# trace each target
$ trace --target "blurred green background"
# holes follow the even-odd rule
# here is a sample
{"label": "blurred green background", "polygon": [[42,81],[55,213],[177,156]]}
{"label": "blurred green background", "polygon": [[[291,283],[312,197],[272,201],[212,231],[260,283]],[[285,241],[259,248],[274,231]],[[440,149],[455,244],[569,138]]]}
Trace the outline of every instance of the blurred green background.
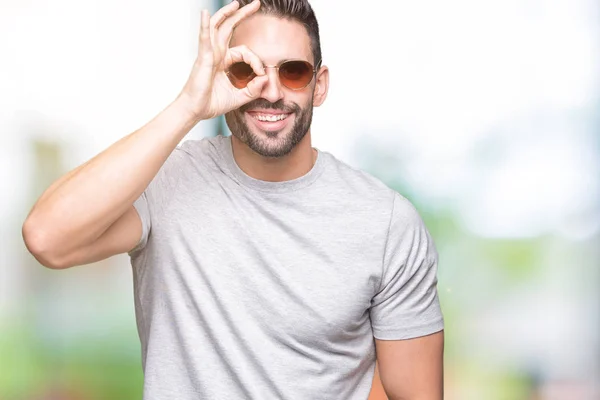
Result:
{"label": "blurred green background", "polygon": [[[328,101],[314,112],[312,145],[380,178],[415,204],[433,235],[440,255],[439,290],[446,323],[445,382],[447,400],[600,400],[600,63],[599,4],[586,0],[520,0],[391,2],[335,2],[312,0],[320,24],[324,60],[332,72]],[[21,225],[33,203],[51,182],[151,119],[179,92],[194,61],[200,8],[217,9],[218,1],[88,1],[60,0],[55,2],[4,0],[0,5],[0,48],[4,60],[0,77],[0,200],[0,400],[141,399],[142,379],[140,347],[135,326],[131,271],[127,255],[62,272],[42,268],[25,249],[20,232]],[[185,139],[197,139],[223,132],[222,118],[200,123]]]}

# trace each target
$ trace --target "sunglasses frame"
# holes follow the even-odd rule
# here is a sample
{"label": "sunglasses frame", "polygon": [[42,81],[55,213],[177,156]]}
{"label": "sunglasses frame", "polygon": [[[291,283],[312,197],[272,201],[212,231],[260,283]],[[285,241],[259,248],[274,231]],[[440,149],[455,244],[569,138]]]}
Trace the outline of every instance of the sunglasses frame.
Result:
{"label": "sunglasses frame", "polygon": [[[305,60],[301,59],[287,59],[289,60],[284,60],[280,62],[276,65],[270,66],[263,64],[263,68],[267,69],[268,68],[273,68],[277,69],[278,73],[278,77],[281,84],[283,86],[290,90],[297,91],[302,90],[309,86],[318,71],[321,67],[322,59],[314,66],[309,62]],[[300,88],[291,88],[284,84],[281,79],[279,75],[279,70],[285,63],[294,62],[298,61],[309,64],[312,68],[312,73],[311,80],[304,86]],[[231,81],[229,68],[226,72],[226,74]],[[257,76],[252,69],[254,77],[252,79]],[[241,61],[240,63],[246,63]],[[238,64],[235,63],[231,65]]]}

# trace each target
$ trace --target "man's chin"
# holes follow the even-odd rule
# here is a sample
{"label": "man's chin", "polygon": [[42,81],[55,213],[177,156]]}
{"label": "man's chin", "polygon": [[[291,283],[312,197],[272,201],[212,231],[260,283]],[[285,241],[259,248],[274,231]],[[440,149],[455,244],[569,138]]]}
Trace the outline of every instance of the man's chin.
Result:
{"label": "man's chin", "polygon": [[275,158],[281,157],[287,155],[293,148],[291,134],[291,129],[287,129],[278,131],[261,131],[252,126],[248,126],[244,142],[250,149],[264,157]]}

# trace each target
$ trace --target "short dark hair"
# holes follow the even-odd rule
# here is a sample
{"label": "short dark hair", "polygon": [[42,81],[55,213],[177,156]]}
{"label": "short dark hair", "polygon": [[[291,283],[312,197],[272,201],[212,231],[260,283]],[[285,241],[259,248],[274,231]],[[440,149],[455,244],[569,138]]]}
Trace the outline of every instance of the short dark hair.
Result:
{"label": "short dark hair", "polygon": [[[261,5],[258,13],[294,20],[302,24],[306,29],[310,39],[310,44],[314,59],[315,69],[322,60],[319,30],[318,23],[314,12],[308,0],[261,0]],[[240,8],[252,2],[252,0],[236,0],[240,3]]]}

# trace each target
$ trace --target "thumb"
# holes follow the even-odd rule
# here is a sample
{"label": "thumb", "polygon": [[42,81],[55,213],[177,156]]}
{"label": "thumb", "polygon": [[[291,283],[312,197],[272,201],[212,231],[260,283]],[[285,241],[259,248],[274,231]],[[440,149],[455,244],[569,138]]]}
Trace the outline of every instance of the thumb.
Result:
{"label": "thumb", "polygon": [[268,80],[268,76],[266,75],[257,76],[249,82],[245,88],[238,90],[237,94],[239,102],[244,104],[254,99],[258,98],[261,94],[264,87]]}

